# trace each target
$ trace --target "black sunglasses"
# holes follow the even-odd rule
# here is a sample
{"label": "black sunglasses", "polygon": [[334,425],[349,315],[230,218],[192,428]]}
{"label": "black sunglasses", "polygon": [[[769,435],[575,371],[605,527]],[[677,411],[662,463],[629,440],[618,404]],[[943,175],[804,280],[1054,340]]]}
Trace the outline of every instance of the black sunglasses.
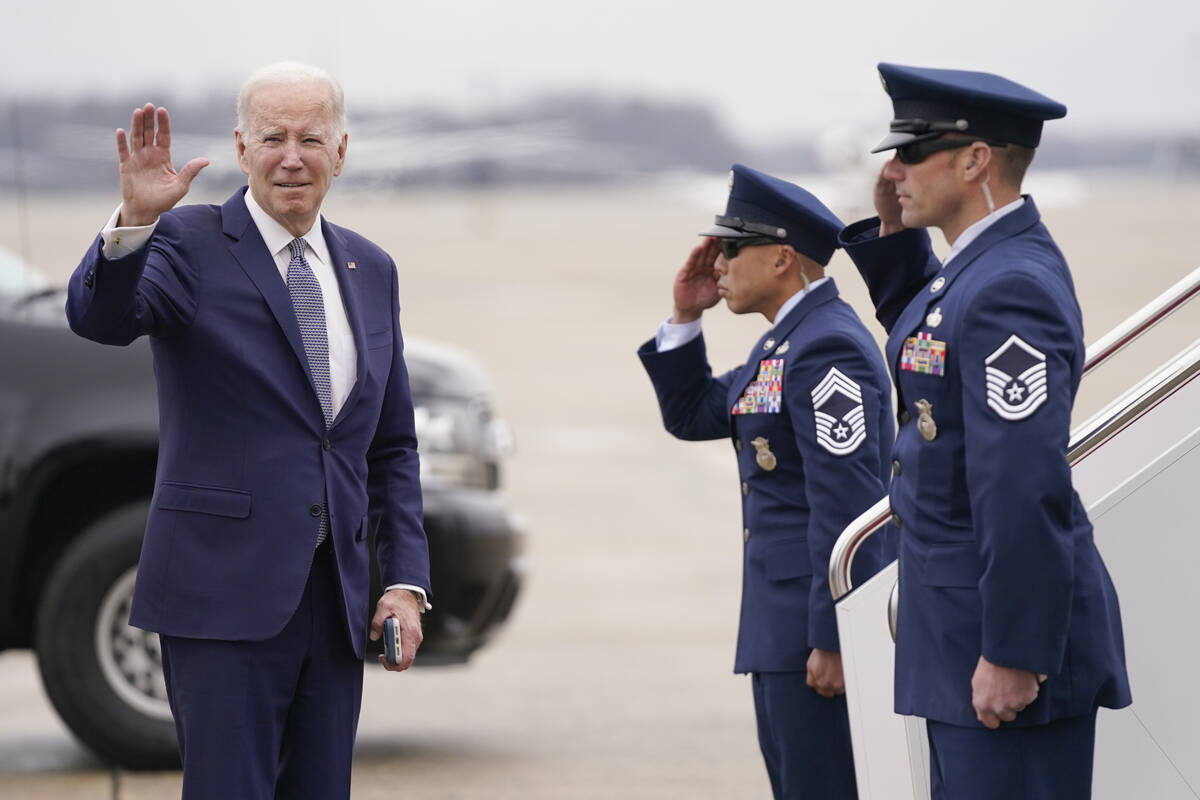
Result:
{"label": "black sunglasses", "polygon": [[950,139],[938,137],[904,144],[895,148],[897,158],[902,164],[909,165],[919,164],[933,154],[941,151],[966,147],[978,141],[984,141],[993,148],[1005,147],[1006,143],[997,143],[984,140],[967,138],[961,139]]}
{"label": "black sunglasses", "polygon": [[778,240],[770,237],[762,236],[734,239],[719,239],[719,245],[720,251],[723,257],[728,261],[735,259],[743,247],[770,244],[779,244]]}

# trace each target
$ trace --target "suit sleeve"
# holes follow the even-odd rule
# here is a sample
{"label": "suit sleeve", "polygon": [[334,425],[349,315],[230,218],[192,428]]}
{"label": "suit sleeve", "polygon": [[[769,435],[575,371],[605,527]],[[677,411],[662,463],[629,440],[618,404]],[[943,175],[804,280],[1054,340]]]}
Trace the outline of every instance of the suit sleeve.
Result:
{"label": "suit sleeve", "polygon": [[197,259],[184,237],[181,224],[169,215],[164,215],[147,245],[120,259],[108,260],[102,255],[102,239],[97,237],[69,280],[66,307],[67,318],[73,331],[84,337],[104,344],[125,345],[146,334],[162,338],[178,335],[190,325],[195,316],[200,275]]}
{"label": "suit sleeve", "polygon": [[692,441],[718,439],[731,435],[730,410],[727,406],[727,393],[736,370],[714,378],[707,361],[704,338],[702,334],[683,346],[664,352],[658,352],[653,338],[639,348],[638,355],[654,387],[666,429],[677,438]]}
{"label": "suit sleeve", "polygon": [[368,523],[374,533],[382,585],[407,584],[422,587],[432,599],[427,538],[423,526],[423,507],[419,471],[419,459],[412,399],[407,369],[403,355],[403,338],[399,321],[398,275],[394,264],[389,258],[388,264],[391,274],[392,359],[378,425],[367,452]]}
{"label": "suit sleeve", "polygon": [[983,567],[979,585],[982,619],[982,655],[994,664],[1048,674],[1059,673],[1063,660],[1071,610],[1074,557],[1073,487],[1066,457],[1072,401],[1072,361],[1075,357],[1075,336],[1050,295],[1033,279],[1009,274],[980,288],[962,321],[960,333],[966,475],[972,517]]}
{"label": "suit sleeve", "polygon": [[933,253],[928,233],[925,229],[908,229],[883,237],[878,237],[879,223],[878,217],[851,224],[839,234],[839,242],[851,258],[867,286],[876,311],[876,317],[889,333],[902,312],[913,298],[941,267],[941,263]]}
{"label": "suit sleeve", "polygon": [[[833,599],[828,584],[828,569],[833,547],[843,530],[859,515],[888,492],[880,477],[882,453],[892,442],[882,440],[878,425],[881,397],[887,396],[878,385],[877,354],[864,353],[856,343],[845,337],[829,337],[814,343],[813,349],[788,367],[786,400],[794,428],[797,445],[803,459],[805,495],[810,509],[808,541],[813,572],[808,608],[809,646],[825,650],[840,651]],[[868,561],[875,550],[869,549],[859,557]],[[879,564],[868,565],[875,571]]]}

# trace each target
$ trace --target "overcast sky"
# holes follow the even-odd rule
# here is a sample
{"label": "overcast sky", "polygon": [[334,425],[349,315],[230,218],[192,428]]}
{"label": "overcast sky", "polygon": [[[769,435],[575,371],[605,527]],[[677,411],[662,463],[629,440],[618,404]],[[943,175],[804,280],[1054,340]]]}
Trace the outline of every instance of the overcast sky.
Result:
{"label": "overcast sky", "polygon": [[387,102],[435,101],[463,110],[506,104],[540,91],[585,88],[612,93],[707,101],[734,133],[760,141],[851,126],[885,126],[891,110],[873,69],[878,61],[996,71],[1067,104],[1070,113],[1057,129],[1200,131],[1200,2],[1196,0],[1016,0],[809,1],[617,0],[365,0],[278,2],[214,0],[177,4],[158,0],[13,2],[5,8],[5,45],[0,51],[3,94],[68,94],[163,87],[190,93],[225,86],[231,93],[249,70],[286,57],[319,63],[343,80],[352,118],[354,107]]}

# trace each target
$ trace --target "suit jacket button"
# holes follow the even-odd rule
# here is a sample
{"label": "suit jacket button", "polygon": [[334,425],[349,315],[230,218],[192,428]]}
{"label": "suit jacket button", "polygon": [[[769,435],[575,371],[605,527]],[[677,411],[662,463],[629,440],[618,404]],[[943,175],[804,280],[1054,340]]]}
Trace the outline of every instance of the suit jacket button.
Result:
{"label": "suit jacket button", "polygon": [[310,515],[314,517],[320,517],[322,512],[322,508],[321,504],[312,504],[309,509]]}
{"label": "suit jacket button", "polygon": [[743,541],[747,543],[751,535],[750,529],[747,526],[743,531]]}
{"label": "suit jacket button", "polygon": [[901,411],[899,415],[899,419],[902,424],[908,423],[911,417],[909,412],[906,409]]}
{"label": "suit jacket button", "polygon": [[891,520],[896,527],[898,529],[902,527],[902,523],[901,519],[898,514],[893,513],[891,519]]}
{"label": "suit jacket button", "polygon": [[328,451],[332,449],[332,443],[330,439],[326,438],[322,442],[322,448],[324,451]]}
{"label": "suit jacket button", "polygon": [[740,439],[739,440],[735,440],[734,446],[736,451],[739,452],[742,450],[742,443]]}
{"label": "suit jacket button", "polygon": [[901,473],[901,463],[898,459],[894,459],[892,463],[892,472],[893,476],[899,476]]}
{"label": "suit jacket button", "polygon": [[90,271],[85,274],[84,283],[85,287],[92,288],[94,284],[94,271]]}
{"label": "suit jacket button", "polygon": [[747,482],[742,482],[741,489],[743,496],[748,496],[749,491],[749,487]]}

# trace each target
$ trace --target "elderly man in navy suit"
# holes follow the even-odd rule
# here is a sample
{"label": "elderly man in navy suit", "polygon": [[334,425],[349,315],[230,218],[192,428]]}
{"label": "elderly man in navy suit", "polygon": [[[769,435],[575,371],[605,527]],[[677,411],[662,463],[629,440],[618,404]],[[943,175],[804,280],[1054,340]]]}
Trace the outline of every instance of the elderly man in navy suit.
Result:
{"label": "elderly man in navy suit", "polygon": [[[896,112],[889,135],[875,151],[893,150],[876,187],[877,218],[854,224],[840,238],[865,279],[889,337],[886,353],[896,381],[900,413],[891,503],[900,532],[900,595],[896,637],[896,711],[928,718],[933,798],[947,800],[1072,800],[1090,797],[1096,707],[1120,708],[1131,702],[1116,593],[1092,539],[1092,528],[1073,486],[1066,456],[1071,412],[1084,361],[1081,314],[1065,260],[1020,185],[1046,121],[1065,116],[1066,107],[1026,87],[989,73],[878,65]],[[943,263],[931,254],[927,227],[939,227],[952,248]]]}
{"label": "elderly man in navy suit", "polygon": [[[420,619],[430,591],[413,414],[399,321],[397,268],[387,254],[366,239],[321,218],[321,203],[344,162],[348,142],[342,89],[328,74],[314,67],[284,62],[251,75],[239,95],[235,147],[249,184],[220,206],[176,206],[207,161],[194,159],[175,172],[170,154],[171,126],[167,110],[149,105],[134,111],[129,132],[117,131],[122,202],[69,281],[67,314],[75,332],[105,344],[123,345],[142,335],[151,336],[160,410],[160,445],[157,474],[133,600],[131,623],[161,635],[164,671],[183,764],[183,798],[344,798],[349,796],[351,760],[360,705],[365,639],[378,639],[387,617],[398,620],[404,643],[396,671],[409,667],[421,641]],[[385,587],[368,629],[368,538],[373,533]]]}
{"label": "elderly man in navy suit", "polygon": [[[674,281],[674,314],[638,352],[655,388],[666,429],[685,441],[729,438],[734,448],[740,477],[743,514],[743,584],[735,673],[751,673],[759,740],[775,798],[857,799],[838,635],[827,575],[832,546],[844,527],[886,493],[893,429],[889,381],[876,344],[823,270],[836,248],[841,221],[815,197],[798,186],[740,165],[734,165],[726,212],[707,230]],[[700,318],[723,297],[733,313],[760,313],[773,325],[752,348],[746,364],[715,378],[707,362]],[[865,545],[856,562],[856,579],[862,581],[891,557],[884,535]]]}

